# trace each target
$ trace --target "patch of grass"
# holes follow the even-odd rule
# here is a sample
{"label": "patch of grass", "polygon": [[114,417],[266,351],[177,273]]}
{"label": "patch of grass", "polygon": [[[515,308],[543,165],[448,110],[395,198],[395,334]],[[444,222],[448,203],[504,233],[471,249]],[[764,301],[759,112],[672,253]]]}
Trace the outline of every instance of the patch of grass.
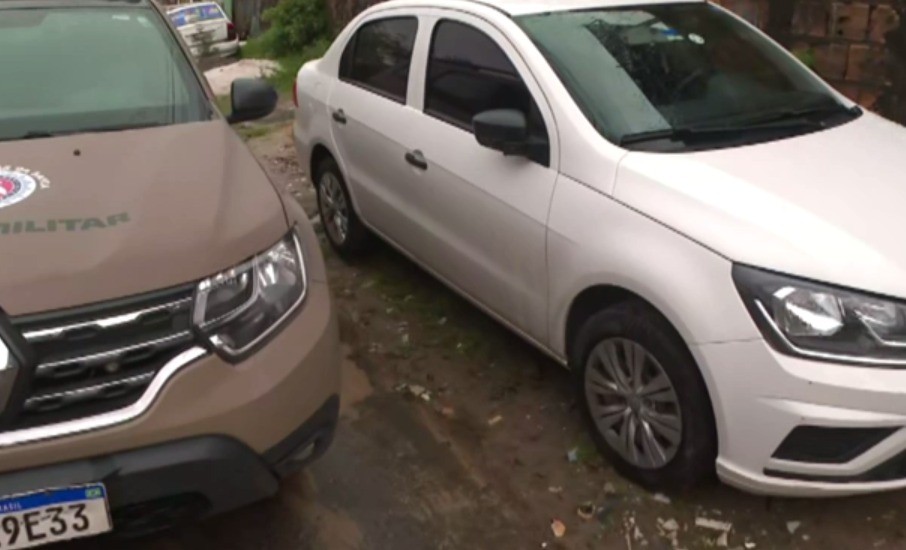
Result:
{"label": "patch of grass", "polygon": [[215,97],[215,102],[220,111],[225,115],[228,115],[231,111],[231,97],[228,95],[224,95]]}
{"label": "patch of grass", "polygon": [[260,137],[262,137],[277,129],[280,125],[250,125],[248,126],[241,126],[236,128],[236,132],[246,141]]}
{"label": "patch of grass", "polygon": [[326,0],[283,0],[263,13],[263,20],[271,26],[266,34],[265,45],[271,55],[278,58],[296,53],[330,33],[330,24]]}
{"label": "patch of grass", "polygon": [[597,448],[591,440],[587,438],[583,438],[576,447],[577,453],[577,460],[579,464],[589,465],[595,467],[601,467],[603,464],[603,460]]}
{"label": "patch of grass", "polygon": [[590,438],[587,435],[582,437],[572,449],[567,450],[567,457],[571,463],[580,466],[597,470],[605,466],[605,461]]}
{"label": "patch of grass", "polygon": [[455,298],[445,293],[445,289],[440,288],[436,285],[426,287],[399,270],[387,270],[376,275],[374,280],[377,288],[386,299],[400,309],[420,314],[424,316],[426,320],[431,319],[435,322],[449,315],[453,308]]}
{"label": "patch of grass", "polygon": [[811,69],[815,69],[817,61],[815,49],[810,48],[801,49],[793,50],[793,54],[803,63]]}
{"label": "patch of grass", "polygon": [[332,39],[326,0],[283,0],[263,13],[263,20],[270,24],[270,28],[260,36],[250,39],[241,49],[240,56],[249,59],[269,59],[278,62],[280,66],[279,70],[268,79],[282,95],[287,95],[291,90],[297,74],[301,66],[308,61],[322,57],[331,44]]}
{"label": "patch of grass", "polygon": [[272,39],[268,32],[256,37],[249,38],[245,44],[241,46],[240,57],[251,59],[268,59],[272,57],[269,44]]}
{"label": "patch of grass", "polygon": [[[282,95],[291,93],[294,81],[298,72],[302,65],[311,60],[321,58],[332,43],[328,38],[322,38],[314,42],[297,52],[274,59],[280,64],[280,69],[272,75],[268,79]],[[252,59],[269,59],[267,42],[268,34],[266,33],[260,37],[249,41],[241,50],[241,57]]]}
{"label": "patch of grass", "polygon": [[447,357],[454,355],[478,361],[491,361],[499,355],[499,340],[487,336],[499,328],[494,321],[475,311],[474,307],[413,266],[401,263],[398,258],[375,255],[370,266],[375,274],[365,284],[381,295],[386,304],[394,311],[415,315],[421,319],[419,326],[424,343],[447,350]]}

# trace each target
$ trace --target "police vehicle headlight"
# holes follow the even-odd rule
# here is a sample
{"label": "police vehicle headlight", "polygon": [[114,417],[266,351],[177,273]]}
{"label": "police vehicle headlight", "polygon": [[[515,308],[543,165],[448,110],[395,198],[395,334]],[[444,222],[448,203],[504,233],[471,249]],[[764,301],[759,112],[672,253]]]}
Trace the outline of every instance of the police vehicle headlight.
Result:
{"label": "police vehicle headlight", "polygon": [[195,325],[205,336],[214,348],[229,360],[239,360],[253,352],[278,330],[300,306],[306,294],[306,276],[301,246],[297,233],[293,230],[272,247],[240,265],[222,272],[199,283],[196,290],[193,319]]}

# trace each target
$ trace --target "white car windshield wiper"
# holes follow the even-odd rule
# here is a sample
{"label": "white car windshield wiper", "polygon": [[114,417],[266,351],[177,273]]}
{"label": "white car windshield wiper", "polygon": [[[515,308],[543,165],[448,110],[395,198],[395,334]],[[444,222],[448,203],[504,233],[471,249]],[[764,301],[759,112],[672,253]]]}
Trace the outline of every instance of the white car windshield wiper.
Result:
{"label": "white car windshield wiper", "polygon": [[[862,112],[858,106],[848,108],[842,105],[824,106],[776,111],[751,119],[730,124],[707,126],[684,126],[627,134],[618,142],[622,146],[661,140],[682,141],[704,140],[730,136],[750,131],[798,129],[821,129],[826,127],[825,120],[828,116],[838,115],[859,116]],[[818,115],[827,115],[820,118],[814,118]]]}
{"label": "white car windshield wiper", "polygon": [[678,127],[634,133],[624,135],[619,141],[619,145],[623,146],[647,142],[663,140],[676,141],[686,141],[704,138],[711,138],[740,132],[741,128],[737,126],[709,126],[697,127],[692,126],[688,127]]}
{"label": "white car windshield wiper", "polygon": [[805,107],[782,109],[764,112],[747,119],[718,125],[684,126],[627,134],[618,142],[621,146],[661,140],[678,141],[690,141],[698,139],[711,139],[751,131],[799,129],[821,129],[827,127],[826,122],[829,118],[842,115],[851,118],[859,117],[863,113],[859,106],[847,107],[839,103],[825,104]]}
{"label": "white car windshield wiper", "polygon": [[756,128],[768,126],[782,122],[801,121],[806,124],[822,124],[822,121],[828,117],[836,115],[846,115],[854,117],[861,115],[862,111],[859,106],[847,107],[841,104],[828,105],[823,105],[800,108],[778,110],[744,121],[738,125],[743,128]]}

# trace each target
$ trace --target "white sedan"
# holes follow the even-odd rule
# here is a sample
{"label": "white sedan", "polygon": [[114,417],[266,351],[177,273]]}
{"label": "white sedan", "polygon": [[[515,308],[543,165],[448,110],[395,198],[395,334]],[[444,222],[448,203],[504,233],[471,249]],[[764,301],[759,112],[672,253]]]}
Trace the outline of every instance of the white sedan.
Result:
{"label": "white sedan", "polygon": [[168,16],[183,38],[195,57],[225,57],[237,54],[239,50],[239,41],[235,26],[229,19],[218,2],[201,2],[197,3],[175,6],[167,10]]}
{"label": "white sedan", "polygon": [[373,7],[349,24],[323,58],[306,64],[298,73],[294,133],[301,164],[317,187],[321,214],[330,243],[344,257],[367,251],[370,236],[379,235],[461,294],[576,373],[576,396],[597,446],[624,474],[649,487],[685,488],[716,472],[726,482],[753,492],[787,495],[842,495],[906,487],[906,193],[903,173],[906,130],[849,102],[754,26],[711,2],[667,0],[396,0]]}

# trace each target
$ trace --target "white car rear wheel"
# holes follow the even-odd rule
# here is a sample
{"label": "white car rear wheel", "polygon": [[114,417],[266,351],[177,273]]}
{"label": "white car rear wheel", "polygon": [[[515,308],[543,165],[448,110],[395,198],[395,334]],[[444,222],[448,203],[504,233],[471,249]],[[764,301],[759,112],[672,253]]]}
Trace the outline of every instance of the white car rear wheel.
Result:
{"label": "white car rear wheel", "polygon": [[344,178],[335,160],[327,157],[319,165],[314,178],[316,186],[319,212],[328,242],[337,253],[345,258],[350,258],[360,255],[368,249],[371,234],[357,216]]}

